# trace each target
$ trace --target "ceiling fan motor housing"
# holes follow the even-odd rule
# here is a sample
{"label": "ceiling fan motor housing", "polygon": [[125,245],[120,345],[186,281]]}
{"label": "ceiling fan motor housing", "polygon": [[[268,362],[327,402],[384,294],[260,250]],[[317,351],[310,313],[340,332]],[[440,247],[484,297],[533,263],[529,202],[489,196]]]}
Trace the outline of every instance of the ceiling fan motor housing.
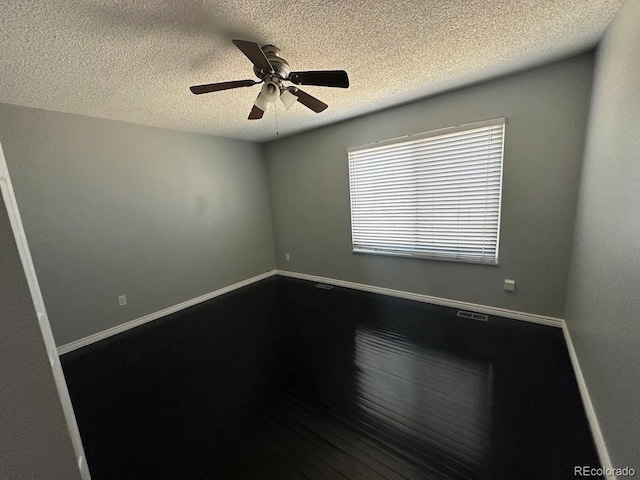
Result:
{"label": "ceiling fan motor housing", "polygon": [[256,76],[262,80],[264,80],[270,76],[274,75],[283,79],[287,79],[291,70],[291,69],[287,61],[280,56],[280,50],[273,45],[267,45],[262,47],[263,52],[271,64],[274,70],[273,75],[254,66],[253,69]]}

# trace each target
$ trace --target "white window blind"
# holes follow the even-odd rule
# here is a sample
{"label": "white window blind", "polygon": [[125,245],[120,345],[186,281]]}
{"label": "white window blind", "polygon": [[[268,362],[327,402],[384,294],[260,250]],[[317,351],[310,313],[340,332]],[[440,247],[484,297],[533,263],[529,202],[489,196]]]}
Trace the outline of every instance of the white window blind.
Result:
{"label": "white window blind", "polygon": [[351,201],[352,240],[354,252],[375,253],[496,264],[498,259],[504,129],[505,119],[500,118],[386,141],[352,149],[348,151]]}

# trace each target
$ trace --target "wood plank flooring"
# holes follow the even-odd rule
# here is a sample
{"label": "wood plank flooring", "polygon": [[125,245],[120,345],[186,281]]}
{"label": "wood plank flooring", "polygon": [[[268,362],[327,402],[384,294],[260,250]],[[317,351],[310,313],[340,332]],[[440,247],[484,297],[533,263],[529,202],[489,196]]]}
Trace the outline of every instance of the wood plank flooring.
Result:
{"label": "wood plank flooring", "polygon": [[573,465],[599,465],[560,329],[491,317],[487,323],[456,317],[455,310],[338,288],[323,291],[307,281],[273,278],[62,357],[93,479],[454,479],[573,479]]}

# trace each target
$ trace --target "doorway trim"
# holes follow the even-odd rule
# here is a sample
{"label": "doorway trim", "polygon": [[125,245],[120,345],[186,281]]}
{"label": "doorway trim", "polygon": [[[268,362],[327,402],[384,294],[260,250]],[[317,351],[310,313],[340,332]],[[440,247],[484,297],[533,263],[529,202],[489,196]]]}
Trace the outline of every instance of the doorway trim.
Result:
{"label": "doorway trim", "polygon": [[1,144],[0,145],[0,190],[9,219],[19,254],[25,276],[27,280],[38,323],[45,345],[58,394],[76,457],[78,467],[83,480],[90,480],[91,478],[75,415],[63,371],[61,365],[44,303],[29,248],[10,177],[8,168]]}

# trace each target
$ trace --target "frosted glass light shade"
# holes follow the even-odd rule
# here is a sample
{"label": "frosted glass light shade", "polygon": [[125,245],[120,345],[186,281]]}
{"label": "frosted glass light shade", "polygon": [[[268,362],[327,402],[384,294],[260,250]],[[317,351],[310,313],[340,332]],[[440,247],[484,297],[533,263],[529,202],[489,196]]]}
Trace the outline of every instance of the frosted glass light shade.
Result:
{"label": "frosted glass light shade", "polygon": [[265,97],[262,92],[261,92],[254,103],[255,106],[265,112],[267,111],[269,103],[270,103]]}
{"label": "frosted glass light shade", "polygon": [[280,95],[280,99],[282,102],[286,110],[290,110],[288,109],[297,101],[298,97],[293,94],[288,90],[284,90],[282,94]]}
{"label": "frosted glass light shade", "polygon": [[262,87],[260,97],[264,98],[268,102],[276,102],[279,97],[280,93],[278,86],[273,83],[266,82]]}

